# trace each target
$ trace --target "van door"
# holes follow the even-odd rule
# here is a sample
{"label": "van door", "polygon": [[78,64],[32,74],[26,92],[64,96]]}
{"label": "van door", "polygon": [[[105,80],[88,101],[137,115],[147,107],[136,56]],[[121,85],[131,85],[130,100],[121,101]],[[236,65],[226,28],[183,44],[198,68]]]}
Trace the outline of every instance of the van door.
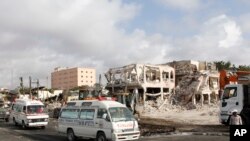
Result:
{"label": "van door", "polygon": [[[110,117],[108,114],[107,109],[103,108],[99,108],[97,111],[97,117],[95,121],[95,132],[94,130],[95,135],[94,135],[95,137],[98,130],[104,131],[105,134],[107,139],[111,139],[111,135],[112,125]],[[103,114],[104,115],[105,113],[106,117],[104,118]]]}
{"label": "van door", "polygon": [[59,130],[62,132],[66,132],[67,134],[67,129],[70,128],[72,128],[75,134],[76,135],[78,136],[79,135],[78,132],[79,120],[78,122],[79,109],[75,108],[64,108],[66,109],[62,109],[59,120]]}
{"label": "van door", "polygon": [[238,109],[240,103],[239,100],[239,96],[241,89],[238,88],[240,87],[234,86],[229,86],[231,87],[226,87],[224,90],[223,96],[222,99],[222,111],[228,111],[232,109]]}
{"label": "van door", "polygon": [[95,121],[96,109],[94,108],[90,108],[86,109],[81,109],[79,118],[79,122],[78,131],[80,135],[81,136],[93,138],[95,137],[93,132],[95,131]]}
{"label": "van door", "polygon": [[22,122],[22,117],[21,113],[22,115],[22,110],[23,106],[19,105],[17,105],[16,110],[17,114],[16,115],[16,120],[20,125]]}

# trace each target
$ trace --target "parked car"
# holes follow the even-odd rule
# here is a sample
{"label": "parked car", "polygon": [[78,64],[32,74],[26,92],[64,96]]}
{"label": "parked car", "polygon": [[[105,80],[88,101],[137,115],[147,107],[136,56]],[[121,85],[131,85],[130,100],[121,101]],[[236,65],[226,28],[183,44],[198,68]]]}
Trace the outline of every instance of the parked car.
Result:
{"label": "parked car", "polygon": [[6,121],[7,122],[9,122],[9,115],[10,117],[9,109],[8,108],[0,107],[0,119],[2,119]]}

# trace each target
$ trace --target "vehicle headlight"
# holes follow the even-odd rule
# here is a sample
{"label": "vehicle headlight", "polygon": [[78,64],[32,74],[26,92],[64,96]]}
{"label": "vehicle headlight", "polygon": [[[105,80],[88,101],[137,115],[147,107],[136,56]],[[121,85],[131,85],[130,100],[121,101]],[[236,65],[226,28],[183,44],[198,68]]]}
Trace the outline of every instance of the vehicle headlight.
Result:
{"label": "vehicle headlight", "polygon": [[134,131],[140,131],[138,127],[136,127],[135,126]]}
{"label": "vehicle headlight", "polygon": [[31,123],[32,121],[32,119],[28,119],[28,122]]}
{"label": "vehicle headlight", "polygon": [[7,110],[6,114],[9,115],[10,114]]}
{"label": "vehicle headlight", "polygon": [[43,121],[47,122],[48,120],[48,118],[44,118],[46,119]]}

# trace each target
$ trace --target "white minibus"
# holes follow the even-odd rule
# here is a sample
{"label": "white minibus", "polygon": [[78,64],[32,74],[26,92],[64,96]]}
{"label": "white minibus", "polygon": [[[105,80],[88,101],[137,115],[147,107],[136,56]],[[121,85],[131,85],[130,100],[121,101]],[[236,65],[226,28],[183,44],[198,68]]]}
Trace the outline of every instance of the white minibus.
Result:
{"label": "white minibus", "polygon": [[44,128],[47,126],[49,117],[47,112],[45,112],[45,108],[43,103],[40,101],[28,99],[18,99],[12,104],[11,111],[11,116],[10,116],[12,119],[14,124],[16,125],[20,125],[23,127],[21,128],[32,127],[40,127]]}
{"label": "white minibus", "polygon": [[108,141],[106,140],[116,141],[139,140],[140,133],[137,120],[135,118],[132,113],[127,107],[120,103],[115,101],[109,100],[103,100],[103,97],[102,100],[84,100],[74,101],[68,102],[66,106],[62,108],[59,116],[58,123],[58,132],[66,134],[69,141],[73,141],[79,138],[95,139],[99,141]]}

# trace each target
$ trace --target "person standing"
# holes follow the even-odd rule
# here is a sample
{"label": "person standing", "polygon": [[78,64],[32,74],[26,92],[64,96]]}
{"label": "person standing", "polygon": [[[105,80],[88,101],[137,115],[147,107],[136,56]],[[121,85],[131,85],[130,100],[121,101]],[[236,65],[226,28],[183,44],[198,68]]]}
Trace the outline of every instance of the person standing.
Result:
{"label": "person standing", "polygon": [[232,115],[230,119],[229,125],[242,125],[242,121],[241,116],[237,114],[237,110],[233,110],[232,113]]}

